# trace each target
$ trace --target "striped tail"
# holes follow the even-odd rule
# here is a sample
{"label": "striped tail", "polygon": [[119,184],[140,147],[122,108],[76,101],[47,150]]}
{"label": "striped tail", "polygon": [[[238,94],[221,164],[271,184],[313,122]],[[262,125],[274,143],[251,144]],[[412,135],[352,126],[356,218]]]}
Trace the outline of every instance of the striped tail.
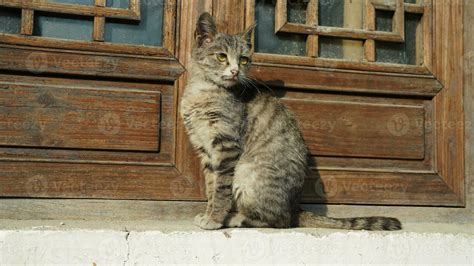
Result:
{"label": "striped tail", "polygon": [[344,218],[334,218],[318,215],[314,213],[306,211],[301,211],[299,215],[299,226],[302,227],[330,228],[337,229],[362,230],[369,230],[373,231],[386,230],[390,231],[397,230],[401,230],[402,228],[401,222],[398,219],[389,217],[366,217]]}

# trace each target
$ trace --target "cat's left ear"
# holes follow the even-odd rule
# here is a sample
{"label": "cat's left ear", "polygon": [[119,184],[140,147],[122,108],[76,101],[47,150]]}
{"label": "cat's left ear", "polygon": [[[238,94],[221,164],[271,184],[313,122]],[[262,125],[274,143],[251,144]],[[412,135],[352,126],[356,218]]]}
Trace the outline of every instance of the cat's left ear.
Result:
{"label": "cat's left ear", "polygon": [[254,31],[257,25],[255,22],[254,24],[247,28],[244,32],[240,34],[241,38],[245,39],[250,47],[252,46],[251,40],[252,34]]}

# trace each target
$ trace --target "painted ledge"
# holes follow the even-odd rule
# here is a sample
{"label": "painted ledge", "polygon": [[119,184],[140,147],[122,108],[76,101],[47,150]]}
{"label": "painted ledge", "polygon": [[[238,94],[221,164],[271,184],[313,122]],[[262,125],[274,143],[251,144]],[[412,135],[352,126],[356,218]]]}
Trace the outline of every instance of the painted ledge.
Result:
{"label": "painted ledge", "polygon": [[263,263],[282,264],[362,264],[384,264],[388,263],[407,264],[461,264],[470,265],[474,264],[474,226],[470,224],[407,224],[402,232],[362,232],[316,229],[296,229],[284,230],[262,229],[229,229],[217,231],[205,231],[196,229],[189,222],[177,221],[132,221],[128,222],[68,221],[24,221],[0,220],[0,265],[35,264],[117,265],[149,265],[179,263],[240,263],[259,264]]}

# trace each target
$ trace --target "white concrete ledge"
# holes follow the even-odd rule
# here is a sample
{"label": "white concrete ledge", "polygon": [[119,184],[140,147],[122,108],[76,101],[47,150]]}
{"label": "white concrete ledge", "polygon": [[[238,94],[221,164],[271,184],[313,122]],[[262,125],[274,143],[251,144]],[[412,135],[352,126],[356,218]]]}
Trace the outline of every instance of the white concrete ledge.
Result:
{"label": "white concrete ledge", "polygon": [[[67,222],[61,225],[32,227],[19,229],[5,229],[0,231],[0,265],[47,265],[51,264],[102,265],[147,265],[183,263],[207,264],[211,263],[290,264],[408,264],[439,264],[448,265],[457,264],[474,265],[474,238],[471,225],[410,225],[415,230],[407,230],[399,232],[383,232],[345,231],[314,229],[301,229],[281,230],[229,229],[217,231],[206,231],[198,230],[188,224],[167,222],[157,224],[164,229],[148,230],[144,227],[136,230],[104,229],[86,229],[84,225],[69,229]],[[434,232],[437,226],[442,233]],[[425,233],[421,228],[428,228]]]}

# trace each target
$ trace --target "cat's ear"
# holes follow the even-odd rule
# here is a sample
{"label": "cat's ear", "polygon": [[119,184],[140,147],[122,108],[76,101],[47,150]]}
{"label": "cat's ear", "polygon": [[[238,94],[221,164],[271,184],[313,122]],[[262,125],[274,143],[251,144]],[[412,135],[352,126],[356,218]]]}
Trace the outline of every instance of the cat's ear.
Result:
{"label": "cat's ear", "polygon": [[251,40],[252,34],[254,31],[257,25],[255,22],[254,24],[249,27],[243,32],[240,34],[241,38],[242,38],[247,41],[247,42],[250,48],[252,46],[251,43],[252,43]]}
{"label": "cat's ear", "polygon": [[196,44],[200,47],[203,45],[211,43],[214,39],[217,33],[217,29],[216,24],[213,17],[209,14],[209,13],[205,12],[200,15],[200,16],[198,20],[196,28],[195,35]]}

